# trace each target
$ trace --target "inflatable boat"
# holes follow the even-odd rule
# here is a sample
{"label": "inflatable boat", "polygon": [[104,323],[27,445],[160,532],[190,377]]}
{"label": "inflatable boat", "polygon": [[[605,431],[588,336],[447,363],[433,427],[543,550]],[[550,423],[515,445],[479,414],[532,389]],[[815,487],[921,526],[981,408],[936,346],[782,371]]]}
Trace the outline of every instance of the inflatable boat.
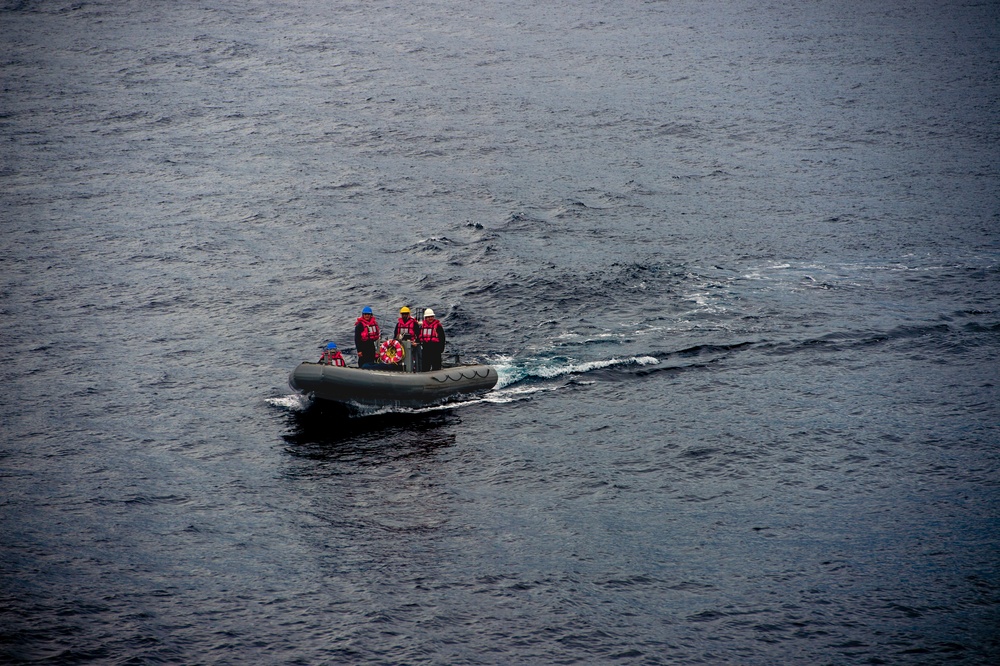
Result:
{"label": "inflatable boat", "polygon": [[308,362],[303,362],[294,369],[289,378],[291,388],[322,400],[368,406],[391,406],[418,407],[440,403],[458,395],[481,393],[491,389],[498,383],[498,374],[494,367],[482,364],[457,365],[427,372],[409,372],[405,370],[363,369]]}

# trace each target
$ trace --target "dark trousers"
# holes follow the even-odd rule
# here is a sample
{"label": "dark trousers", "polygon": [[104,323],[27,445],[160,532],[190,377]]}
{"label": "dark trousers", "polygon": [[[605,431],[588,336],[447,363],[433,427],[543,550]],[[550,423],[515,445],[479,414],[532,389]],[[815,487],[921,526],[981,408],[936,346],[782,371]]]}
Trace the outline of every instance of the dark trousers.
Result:
{"label": "dark trousers", "polygon": [[423,343],[421,353],[421,370],[425,372],[433,370],[440,370],[442,366],[443,345],[428,343]]}
{"label": "dark trousers", "polygon": [[358,356],[358,368],[362,367],[366,364],[371,364],[379,362],[376,357],[375,342],[373,341],[363,341],[357,346]]}

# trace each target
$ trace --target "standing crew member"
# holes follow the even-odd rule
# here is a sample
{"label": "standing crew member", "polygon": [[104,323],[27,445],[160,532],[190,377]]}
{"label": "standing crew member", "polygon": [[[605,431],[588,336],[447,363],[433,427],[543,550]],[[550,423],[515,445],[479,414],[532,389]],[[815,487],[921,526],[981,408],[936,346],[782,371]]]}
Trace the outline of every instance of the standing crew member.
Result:
{"label": "standing crew member", "polygon": [[424,311],[424,317],[419,336],[419,341],[422,345],[423,350],[421,368],[425,372],[432,370],[440,370],[442,366],[441,358],[445,347],[445,333],[442,325],[436,318],[433,310],[429,308]]}
{"label": "standing crew member", "polygon": [[371,307],[365,306],[362,311],[362,315],[357,319],[355,327],[355,343],[358,355],[358,367],[360,368],[367,364],[372,364],[377,362],[375,343],[379,340],[380,330]]}
{"label": "standing crew member", "polygon": [[394,339],[399,340],[404,340],[408,339],[416,342],[418,336],[419,326],[417,321],[410,316],[410,310],[407,306],[403,306],[400,310],[400,317],[397,322],[394,333]]}

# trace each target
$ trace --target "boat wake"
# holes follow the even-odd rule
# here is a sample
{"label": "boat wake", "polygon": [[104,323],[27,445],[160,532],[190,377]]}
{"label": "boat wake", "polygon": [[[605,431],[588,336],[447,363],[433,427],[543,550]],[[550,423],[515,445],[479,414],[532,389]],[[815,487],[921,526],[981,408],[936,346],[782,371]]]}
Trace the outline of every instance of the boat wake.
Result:
{"label": "boat wake", "polygon": [[655,365],[661,361],[652,356],[612,357],[614,358],[590,361],[579,361],[563,356],[541,359],[532,359],[521,362],[516,362],[509,359],[499,359],[493,364],[497,369],[499,380],[495,391],[501,391],[508,387],[516,386],[525,383],[554,380],[568,376],[580,375],[599,370],[621,367]]}

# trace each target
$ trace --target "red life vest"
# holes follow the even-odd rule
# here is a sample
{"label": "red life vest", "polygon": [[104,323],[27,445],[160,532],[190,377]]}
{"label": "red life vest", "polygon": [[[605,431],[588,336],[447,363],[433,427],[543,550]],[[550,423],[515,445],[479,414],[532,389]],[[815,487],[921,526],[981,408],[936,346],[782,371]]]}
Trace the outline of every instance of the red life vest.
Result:
{"label": "red life vest", "polygon": [[437,319],[429,321],[425,319],[422,326],[420,336],[420,342],[425,343],[437,343],[441,342],[441,337],[439,333],[441,329],[441,324]]}
{"label": "red life vest", "polygon": [[330,365],[334,365],[342,367],[346,367],[346,362],[339,350],[333,351],[328,350],[323,352],[319,363]]}
{"label": "red life vest", "polygon": [[362,324],[364,328],[362,329],[361,336],[361,341],[378,341],[380,332],[378,325],[373,315],[372,317],[367,323],[362,316],[357,319],[356,324]]}
{"label": "red life vest", "polygon": [[398,329],[398,335],[401,336],[409,332],[411,339],[416,340],[418,329],[416,320],[411,317],[405,321],[401,318],[399,318],[397,323]]}

